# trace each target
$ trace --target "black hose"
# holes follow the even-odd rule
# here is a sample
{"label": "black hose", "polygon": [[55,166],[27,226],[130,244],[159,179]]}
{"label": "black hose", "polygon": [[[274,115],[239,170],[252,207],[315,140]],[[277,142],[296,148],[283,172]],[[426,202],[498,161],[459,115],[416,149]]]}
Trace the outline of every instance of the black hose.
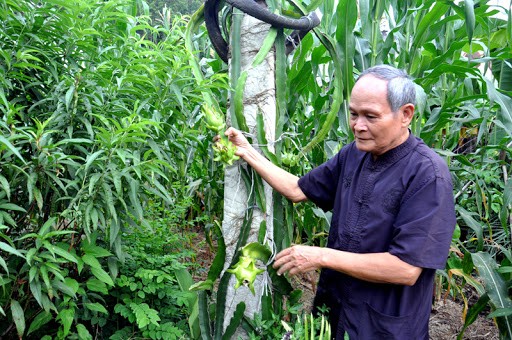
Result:
{"label": "black hose", "polygon": [[222,60],[227,63],[228,61],[228,45],[226,41],[222,35],[219,24],[218,15],[221,0],[206,0],[204,6],[204,15],[205,23],[209,37],[212,43],[214,49]]}
{"label": "black hose", "polygon": [[274,14],[265,7],[252,0],[226,0],[226,2],[246,13],[277,28],[287,28],[305,31],[309,31],[318,25],[321,22],[314,12],[297,19]]}
{"label": "black hose", "polygon": [[[256,18],[264,22],[268,23],[277,28],[287,28],[295,30],[287,41],[286,54],[290,53],[300,41],[308,32],[319,24],[320,20],[314,12],[297,19],[279,15],[272,13],[264,6],[253,0],[226,0],[227,3],[251,16]],[[207,31],[215,51],[224,62],[228,63],[228,45],[221,32],[219,25],[218,14],[221,0],[206,0],[204,7],[204,15]]]}

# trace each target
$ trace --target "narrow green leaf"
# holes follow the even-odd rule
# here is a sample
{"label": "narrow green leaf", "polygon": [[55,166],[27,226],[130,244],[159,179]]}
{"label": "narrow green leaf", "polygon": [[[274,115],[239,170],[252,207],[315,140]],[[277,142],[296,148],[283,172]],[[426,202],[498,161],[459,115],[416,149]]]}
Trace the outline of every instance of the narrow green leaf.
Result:
{"label": "narrow green leaf", "polygon": [[78,261],[75,255],[57,246],[53,246],[52,244],[52,248],[53,252],[54,252],[67,260],[71,262],[78,263]]}
{"label": "narrow green leaf", "polygon": [[6,194],[8,200],[10,200],[10,186],[8,181],[4,176],[0,175],[0,185],[4,190]]}
{"label": "narrow green leaf", "polygon": [[11,299],[11,311],[13,320],[16,326],[17,332],[17,333],[20,339],[23,337],[25,330],[26,325],[25,324],[25,317],[24,312],[21,306],[17,300]]}
{"label": "narrow green leaf", "polygon": [[487,308],[489,300],[489,296],[487,294],[483,294],[478,300],[468,311],[468,312],[464,321],[464,325],[457,338],[458,339],[462,339],[462,337],[467,327],[474,323],[474,322],[480,314],[485,308]]}
{"label": "narrow green leaf", "polygon": [[76,298],[76,294],[78,290],[79,286],[78,282],[76,280],[69,278],[65,278],[65,281],[55,280],[52,283],[52,287],[56,288],[63,293],[71,297]]}
{"label": "narrow green leaf", "polygon": [[93,256],[89,254],[85,254],[82,256],[82,260],[88,265],[92,268],[101,269],[101,265],[97,259]]}
{"label": "narrow green leaf", "polygon": [[0,135],[0,144],[4,144],[7,148],[10,151],[16,156],[24,163],[22,164],[26,164],[25,160],[23,158],[15,146],[8,140],[4,136]]}
{"label": "narrow green leaf", "polygon": [[93,275],[101,281],[111,286],[114,286],[114,283],[112,279],[107,272],[100,268],[91,268],[91,271]]}
{"label": "narrow green leaf", "polygon": [[512,307],[508,307],[510,308],[501,308],[494,311],[487,316],[487,318],[492,318],[509,316],[512,315]]}
{"label": "narrow green leaf", "polygon": [[6,272],[7,274],[8,276],[9,274],[9,270],[7,264],[3,258],[4,257],[0,257],[0,266],[2,266]]}
{"label": "narrow green leaf", "polygon": [[90,178],[89,183],[89,195],[92,195],[95,188],[96,183],[97,183],[102,176],[104,174],[98,173],[97,174],[93,174]]}
{"label": "narrow green leaf", "polygon": [[501,110],[498,111],[497,117],[500,122],[510,135],[512,135],[512,98],[501,93],[497,91],[492,81],[486,78],[484,78],[486,82],[487,86],[487,93],[490,100],[495,102],[500,105]]}
{"label": "narrow green leaf", "polygon": [[[43,306],[42,295],[42,287],[39,278],[31,278],[29,286],[32,293],[32,294],[38,303],[41,307]],[[36,266],[31,268],[31,272],[32,274],[32,269],[34,269],[34,274],[37,270]]]}
{"label": "narrow green leaf", "polygon": [[95,303],[85,303],[86,308],[87,308],[92,311],[94,311],[105,314],[109,314],[105,307],[99,303],[97,302]]}
{"label": "narrow green leaf", "polygon": [[37,187],[34,187],[33,190],[33,196],[37,204],[38,208],[40,212],[43,210],[43,200],[41,192]]}
{"label": "narrow green leaf", "polygon": [[43,310],[43,311],[36,316],[30,325],[29,329],[28,330],[27,335],[30,335],[31,333],[36,331],[53,319],[51,313]]}
{"label": "narrow green leaf", "polygon": [[100,150],[95,152],[94,153],[87,156],[86,161],[85,167],[84,169],[86,173],[88,169],[95,160],[106,151],[104,150]]}
{"label": "narrow green leaf", "polygon": [[[286,101],[286,81],[287,59],[285,51],[285,38],[284,31],[280,29],[276,38],[275,44],[276,48],[275,74],[276,100],[276,120],[275,135],[280,136],[283,131],[286,119],[286,110],[287,106]],[[275,153],[278,163],[274,164],[279,164],[282,147],[282,143],[275,143]]]}
{"label": "narrow green leaf", "polygon": [[[489,253],[480,252],[472,254],[473,261],[483,282],[491,302],[496,309],[512,308],[512,301],[508,294],[508,288],[506,283],[497,270],[498,266],[496,262]],[[507,315],[502,317],[502,323],[505,328],[506,334],[512,334],[512,315]]]}
{"label": "narrow green leaf", "polygon": [[82,246],[82,251],[86,254],[90,255],[96,258],[101,257],[105,257],[112,256],[111,252],[99,246],[90,244],[85,244],[87,245]]}
{"label": "narrow green leaf", "polygon": [[[241,69],[241,50],[240,41],[242,20],[244,15],[242,11],[236,8],[233,8],[231,29],[230,42],[231,55],[230,62],[230,85],[232,89],[229,94],[233,103],[236,95],[236,88],[239,84]],[[239,130],[243,130],[241,124],[238,120],[237,106],[232,103],[229,108],[232,125]]]}
{"label": "narrow green leaf", "polygon": [[457,205],[456,209],[459,214],[467,225],[469,227],[474,231],[477,236],[478,245],[477,248],[479,250],[483,249],[483,227],[481,223],[477,222],[467,210]]}
{"label": "narrow green leaf", "polygon": [[15,204],[11,203],[3,203],[1,204],[0,205],[0,209],[5,210],[11,210],[23,212],[25,212],[27,211],[23,208]]}
{"label": "narrow green leaf", "polygon": [[469,44],[471,44],[475,27],[475,21],[476,23],[474,8],[474,1],[472,0],[466,0],[464,1],[465,5],[464,9],[465,11],[465,21]]}
{"label": "narrow green leaf", "polygon": [[86,283],[87,289],[92,291],[101,293],[106,295],[107,293],[108,295],[108,288],[105,282],[99,280],[95,278],[90,278]]}
{"label": "narrow green leaf", "polygon": [[25,258],[25,256],[20,252],[8,244],[0,241],[0,250],[2,250],[6,252],[20,257]]}
{"label": "narrow green leaf", "polygon": [[66,110],[68,111],[70,110],[71,102],[73,98],[73,95],[75,91],[75,86],[73,85],[71,85],[69,89],[67,91],[65,95],[65,102]]}
{"label": "narrow green leaf", "polygon": [[426,13],[420,21],[415,30],[412,47],[413,50],[417,50],[425,41],[428,35],[428,31],[432,24],[433,23],[438,21],[449,9],[449,5],[443,2],[436,2],[431,8],[429,3],[424,4]]}

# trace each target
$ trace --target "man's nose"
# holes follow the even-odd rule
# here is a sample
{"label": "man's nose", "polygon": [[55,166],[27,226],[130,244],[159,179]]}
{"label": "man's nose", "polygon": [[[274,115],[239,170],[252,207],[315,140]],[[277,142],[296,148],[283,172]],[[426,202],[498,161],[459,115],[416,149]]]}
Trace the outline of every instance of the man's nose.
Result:
{"label": "man's nose", "polygon": [[367,130],[367,126],[366,121],[365,119],[361,117],[357,117],[353,123],[353,126],[354,130],[359,131],[363,131]]}

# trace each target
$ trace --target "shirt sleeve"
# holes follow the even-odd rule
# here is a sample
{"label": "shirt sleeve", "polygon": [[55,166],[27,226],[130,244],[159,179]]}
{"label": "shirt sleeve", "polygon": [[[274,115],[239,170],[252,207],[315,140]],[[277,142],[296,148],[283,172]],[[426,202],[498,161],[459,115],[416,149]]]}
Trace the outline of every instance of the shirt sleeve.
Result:
{"label": "shirt sleeve", "polygon": [[299,179],[298,184],[301,189],[308,199],[314,203],[324,211],[328,211],[333,209],[337,189],[340,176],[341,163],[343,158],[343,150],[326,162],[309,172]]}
{"label": "shirt sleeve", "polygon": [[446,262],[456,221],[453,194],[453,188],[448,170],[446,170],[446,175],[442,177],[437,176],[433,174],[417,186],[403,198],[404,200],[400,208],[395,225],[393,240],[390,246],[390,253],[398,257],[402,260],[412,265],[425,268],[440,269],[445,267]]}

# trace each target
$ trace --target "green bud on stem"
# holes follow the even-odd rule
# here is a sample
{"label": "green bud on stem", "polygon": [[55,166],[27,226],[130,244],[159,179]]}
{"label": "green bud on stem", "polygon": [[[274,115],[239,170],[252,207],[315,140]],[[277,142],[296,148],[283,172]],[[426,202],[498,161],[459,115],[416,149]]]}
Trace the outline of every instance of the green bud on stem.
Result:
{"label": "green bud on stem", "polygon": [[221,112],[217,111],[215,108],[210,105],[205,103],[202,107],[202,110],[206,120],[206,127],[211,130],[217,133],[220,133],[225,127],[225,120]]}

